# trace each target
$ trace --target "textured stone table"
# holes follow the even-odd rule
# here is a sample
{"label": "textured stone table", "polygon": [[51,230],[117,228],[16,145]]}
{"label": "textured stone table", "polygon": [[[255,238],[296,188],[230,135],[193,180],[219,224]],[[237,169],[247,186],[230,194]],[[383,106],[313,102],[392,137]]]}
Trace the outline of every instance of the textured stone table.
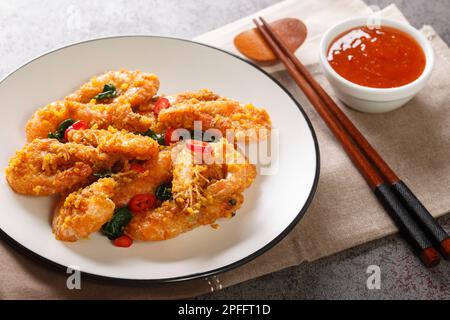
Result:
{"label": "textured stone table", "polygon": [[[0,66],[0,77],[32,58],[46,51],[74,42],[102,36],[134,34],[156,34],[190,38],[238,19],[279,1],[276,0],[156,0],[152,1],[140,0],[127,1],[111,0],[106,1],[68,0],[1,0],[0,5],[0,55],[2,62]],[[313,263],[304,264],[240,284],[213,294],[200,297],[202,299],[223,299],[230,298],[255,299],[259,298],[326,299],[341,298],[346,299],[369,298],[379,299],[400,298],[425,298],[450,299],[450,263],[444,263],[432,270],[425,270],[411,254],[404,242],[397,235],[388,238],[370,243]],[[418,27],[424,24],[431,24],[448,44],[450,41],[450,6],[447,0],[368,0],[367,3],[382,7],[395,2],[411,22]],[[366,269],[371,264],[380,265],[382,274],[381,290],[367,290],[366,285]],[[448,229],[450,226],[450,216],[442,220]]]}

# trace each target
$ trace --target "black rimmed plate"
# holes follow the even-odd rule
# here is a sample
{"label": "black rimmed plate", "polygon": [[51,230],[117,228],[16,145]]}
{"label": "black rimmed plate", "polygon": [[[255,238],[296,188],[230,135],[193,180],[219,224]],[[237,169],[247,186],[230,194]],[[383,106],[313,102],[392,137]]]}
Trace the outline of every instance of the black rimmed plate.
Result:
{"label": "black rimmed plate", "polygon": [[228,270],[248,262],[270,248],[286,236],[304,214],[311,201],[317,185],[319,169],[319,152],[315,134],[310,122],[301,108],[287,91],[271,77],[253,65],[224,51],[190,41],[164,37],[142,36],[126,36],[94,40],[76,44],[53,51],[29,62],[12,73],[0,83],[0,97],[3,106],[0,110],[1,134],[3,151],[0,157],[0,167],[6,168],[9,158],[25,144],[24,125],[37,108],[67,95],[93,75],[120,68],[136,69],[157,74],[161,82],[160,93],[175,93],[181,91],[208,88],[222,95],[267,109],[273,121],[272,154],[259,156],[261,173],[253,184],[245,193],[245,203],[234,218],[219,220],[220,228],[216,230],[208,226],[201,227],[173,239],[159,242],[135,242],[131,248],[126,249],[114,247],[102,234],[94,234],[87,240],[71,243],[56,241],[51,231],[50,218],[53,199],[19,196],[10,189],[2,172],[0,191],[3,206],[0,218],[0,227],[5,237],[37,256],[60,267],[77,266],[86,274],[97,277],[128,281],[165,282],[186,280],[214,274]]}

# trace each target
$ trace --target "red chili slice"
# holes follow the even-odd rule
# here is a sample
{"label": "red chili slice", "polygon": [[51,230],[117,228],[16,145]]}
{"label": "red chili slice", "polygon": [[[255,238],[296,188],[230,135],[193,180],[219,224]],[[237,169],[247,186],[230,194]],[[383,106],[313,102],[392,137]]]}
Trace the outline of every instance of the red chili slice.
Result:
{"label": "red chili slice", "polygon": [[196,140],[186,140],[186,147],[193,152],[197,153],[201,153],[203,154],[207,153],[211,153],[212,150],[210,145],[207,143],[202,141]]}
{"label": "red chili slice", "polygon": [[153,107],[153,111],[155,115],[155,116],[159,116],[158,115],[162,109],[166,109],[166,108],[170,107],[170,103],[168,99],[166,98],[159,98],[155,104],[154,109]]}
{"label": "red chili slice", "polygon": [[136,195],[131,199],[129,203],[129,207],[132,212],[136,214],[140,213],[146,210],[154,207],[156,203],[156,198],[154,195],[150,194],[140,194]]}
{"label": "red chili slice", "polygon": [[180,139],[181,138],[177,135],[173,136],[173,133],[178,129],[170,128],[166,130],[165,137],[165,145],[167,145],[167,146],[171,144],[179,141]]}
{"label": "red chili slice", "polygon": [[72,125],[67,128],[64,135],[64,138],[67,142],[68,138],[68,132],[71,130],[83,130],[88,128],[88,126],[86,122],[82,120],[75,121]]}
{"label": "red chili slice", "polygon": [[113,241],[113,244],[118,247],[125,247],[123,248],[129,247],[133,244],[133,240],[129,237],[125,235],[123,235]]}
{"label": "red chili slice", "polygon": [[130,169],[136,172],[140,173],[144,173],[146,171],[144,167],[141,165],[136,163],[132,163],[130,166]]}

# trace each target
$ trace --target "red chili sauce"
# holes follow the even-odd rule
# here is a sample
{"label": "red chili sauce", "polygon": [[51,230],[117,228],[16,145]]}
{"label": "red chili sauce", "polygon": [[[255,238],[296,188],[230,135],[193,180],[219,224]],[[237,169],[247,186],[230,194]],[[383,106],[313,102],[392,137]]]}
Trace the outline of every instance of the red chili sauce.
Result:
{"label": "red chili sauce", "polygon": [[371,30],[367,27],[363,26],[352,29],[338,36],[329,47],[327,59],[334,70],[343,77],[352,82],[363,86],[377,88],[392,88],[402,86],[410,83],[416,80],[423,73],[426,63],[426,58],[423,50],[416,40],[404,32],[394,28],[384,26],[379,29],[375,29]]}

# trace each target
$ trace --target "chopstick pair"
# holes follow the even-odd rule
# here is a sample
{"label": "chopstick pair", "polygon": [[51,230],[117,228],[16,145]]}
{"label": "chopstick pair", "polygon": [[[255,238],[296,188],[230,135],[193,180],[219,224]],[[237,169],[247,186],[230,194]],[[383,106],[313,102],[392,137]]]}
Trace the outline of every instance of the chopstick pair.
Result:
{"label": "chopstick pair", "polygon": [[306,68],[288,48],[283,41],[266,21],[260,17],[262,26],[257,20],[253,20],[264,39],[284,65],[290,75],[300,88],[332,132],[342,145],[346,152],[367,182],[379,201],[419,256],[426,267],[433,267],[441,261],[435,246],[446,259],[450,259],[450,240],[449,236],[439,223],[433,218],[429,212],[409,188],[395,173],[320,85],[312,76]]}

